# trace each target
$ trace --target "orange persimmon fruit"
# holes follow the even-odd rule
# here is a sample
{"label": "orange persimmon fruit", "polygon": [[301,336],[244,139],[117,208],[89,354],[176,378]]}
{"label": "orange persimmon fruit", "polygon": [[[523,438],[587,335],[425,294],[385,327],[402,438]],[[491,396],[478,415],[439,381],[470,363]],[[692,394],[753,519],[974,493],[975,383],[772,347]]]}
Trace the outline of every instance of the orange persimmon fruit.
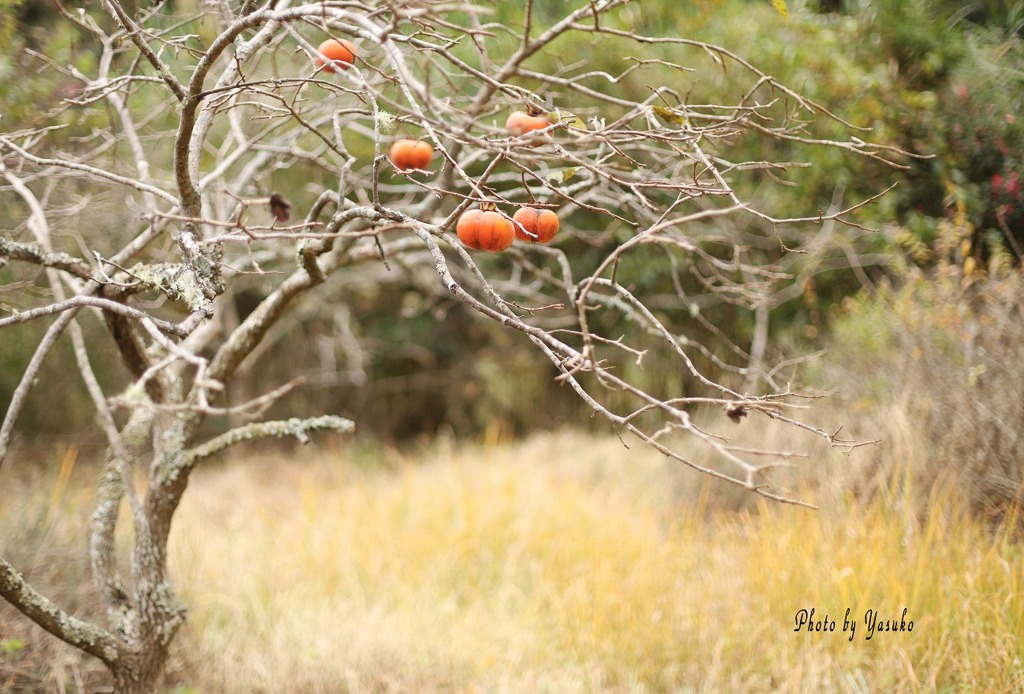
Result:
{"label": "orange persimmon fruit", "polygon": [[348,70],[355,60],[356,48],[352,42],[343,39],[339,40],[331,38],[322,42],[318,48],[317,65],[323,67],[326,72],[336,72],[335,65],[342,70]]}
{"label": "orange persimmon fruit", "polygon": [[513,222],[502,214],[494,210],[475,209],[464,212],[457,221],[457,234],[461,242],[469,248],[491,252],[498,252],[506,250],[512,244],[515,237]]}
{"label": "orange persimmon fruit", "polygon": [[546,244],[554,238],[559,229],[559,218],[553,210],[530,207],[522,207],[513,215],[515,236],[523,241]]}
{"label": "orange persimmon fruit", "polygon": [[542,117],[529,115],[521,111],[513,111],[507,119],[505,126],[510,135],[515,136],[521,136],[531,132],[549,127],[551,124],[548,120]]}
{"label": "orange persimmon fruit", "polygon": [[424,170],[430,165],[433,154],[433,148],[427,142],[408,139],[399,139],[393,143],[389,151],[389,156],[391,160],[398,169],[405,171],[413,169]]}

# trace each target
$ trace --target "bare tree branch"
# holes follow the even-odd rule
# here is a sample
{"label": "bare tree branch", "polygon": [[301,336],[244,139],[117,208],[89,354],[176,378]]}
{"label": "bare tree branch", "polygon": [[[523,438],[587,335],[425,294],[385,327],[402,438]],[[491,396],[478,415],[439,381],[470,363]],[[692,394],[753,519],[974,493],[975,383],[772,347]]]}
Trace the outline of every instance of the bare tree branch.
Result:
{"label": "bare tree branch", "polygon": [[320,417],[305,419],[294,418],[289,420],[252,423],[231,430],[184,453],[184,465],[190,466],[239,443],[264,438],[279,438],[290,436],[297,438],[302,444],[308,441],[306,434],[311,432],[328,430],[340,433],[352,433],[356,425],[350,420],[339,417],[326,415]]}
{"label": "bare tree branch", "polygon": [[52,349],[63,332],[74,318],[77,309],[72,309],[59,316],[57,320],[51,325],[44,336],[40,341],[21,379],[12,396],[0,429],[0,467],[8,452],[8,448],[15,425],[24,405],[29,391],[32,387],[46,357]]}
{"label": "bare tree branch", "polygon": [[179,336],[188,335],[190,322],[175,324],[159,319],[153,318],[146,313],[115,301],[98,297],[78,295],[57,303],[21,312],[7,318],[0,319],[0,328],[27,322],[42,317],[49,316],[85,306],[98,308],[138,320],[152,320],[162,331]]}
{"label": "bare tree branch", "polygon": [[126,34],[157,71],[160,77],[172,91],[179,101],[184,101],[186,97],[185,89],[173,75],[169,66],[161,60],[146,42],[143,36],[144,32],[131,18],[125,11],[117,0],[103,0],[103,5],[118,22]]}
{"label": "bare tree branch", "polygon": [[66,271],[81,279],[88,280],[92,279],[92,268],[83,260],[64,253],[49,253],[41,251],[38,247],[33,244],[17,242],[0,235],[0,258],[4,257],[16,260],[32,263],[43,267]]}
{"label": "bare tree branch", "polygon": [[178,202],[174,196],[154,186],[96,167],[69,160],[50,159],[36,156],[16,144],[7,137],[0,135],[0,148],[5,147],[27,161],[39,166],[67,169],[71,171],[81,172],[94,179],[116,183],[148,193],[173,204]]}
{"label": "bare tree branch", "polygon": [[21,574],[5,559],[0,558],[0,595],[22,612],[27,617],[60,639],[100,659],[109,665],[116,662],[123,647],[121,642],[109,633],[90,623],[72,616],[62,610],[56,605],[29,585]]}

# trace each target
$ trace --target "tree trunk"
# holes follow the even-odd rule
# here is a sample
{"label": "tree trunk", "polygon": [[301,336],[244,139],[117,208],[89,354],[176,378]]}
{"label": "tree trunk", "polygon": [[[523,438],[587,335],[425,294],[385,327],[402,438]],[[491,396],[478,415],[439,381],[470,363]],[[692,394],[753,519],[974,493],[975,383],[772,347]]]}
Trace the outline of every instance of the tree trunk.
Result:
{"label": "tree trunk", "polygon": [[114,679],[114,694],[153,694],[159,691],[168,657],[168,648],[157,645],[151,649],[120,659],[111,669]]}

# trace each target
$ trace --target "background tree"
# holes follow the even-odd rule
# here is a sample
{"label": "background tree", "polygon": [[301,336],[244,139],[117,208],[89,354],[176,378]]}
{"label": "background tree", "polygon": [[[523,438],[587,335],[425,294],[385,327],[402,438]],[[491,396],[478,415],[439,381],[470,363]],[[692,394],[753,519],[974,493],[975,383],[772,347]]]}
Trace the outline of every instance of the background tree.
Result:
{"label": "background tree", "polygon": [[[73,62],[50,61],[56,102],[5,127],[0,146],[9,228],[0,233],[5,338],[43,323],[0,427],[1,462],[45,359],[67,339],[73,350],[61,371],[80,375],[108,445],[91,522],[91,569],[107,614],[75,618],[38,593],[8,560],[0,558],[0,594],[36,623],[108,664],[119,692],[153,691],[185,613],[166,571],[167,538],[175,511],[196,464],[244,440],[353,430],[348,418],[303,410],[288,399],[302,379],[288,378],[256,394],[250,375],[289,324],[322,334],[330,352],[357,372],[363,349],[353,337],[348,305],[383,287],[401,291],[410,311],[446,316],[453,330],[466,330],[466,315],[518,332],[495,358],[512,363],[526,348],[595,415],[681,463],[774,500],[807,504],[773,485],[771,471],[792,465],[793,451],[750,450],[731,444],[727,434],[696,423],[692,408],[707,404],[724,410],[721,427],[755,414],[846,448],[855,444],[795,414],[813,397],[791,389],[792,362],[770,363],[764,350],[770,307],[803,287],[798,267],[858,225],[850,213],[875,199],[805,211],[779,209],[769,190],[801,162],[732,159],[732,147],[743,139],[826,148],[892,165],[902,152],[866,142],[861,131],[730,51],[692,39],[639,33],[636,7],[621,0],[589,1],[556,16],[528,1],[517,18],[495,17],[493,4],[460,2],[218,2],[135,7],[105,0],[101,9],[57,6],[77,36]],[[500,255],[468,250],[455,236],[458,219],[475,207],[491,208],[520,238]],[[509,219],[527,207],[555,211],[562,227],[551,244],[536,244]],[[741,346],[703,314],[714,305],[754,319],[750,340]],[[730,76],[731,101],[705,102],[693,97],[694,81],[714,70]],[[430,165],[388,156],[394,139],[419,140],[434,151]],[[132,531],[129,569],[123,572],[115,537],[124,501]],[[679,445],[691,438],[715,452],[715,467],[697,465]],[[721,336],[723,351],[691,338],[690,325]],[[561,52],[571,34],[591,48],[593,59]],[[330,39],[349,43],[347,52],[317,52]],[[36,394],[52,408],[61,405],[52,389]],[[466,232],[470,245],[503,246]],[[267,419],[270,410],[310,416]],[[324,355],[294,354],[295,365]],[[98,317],[107,336],[88,330]]]}

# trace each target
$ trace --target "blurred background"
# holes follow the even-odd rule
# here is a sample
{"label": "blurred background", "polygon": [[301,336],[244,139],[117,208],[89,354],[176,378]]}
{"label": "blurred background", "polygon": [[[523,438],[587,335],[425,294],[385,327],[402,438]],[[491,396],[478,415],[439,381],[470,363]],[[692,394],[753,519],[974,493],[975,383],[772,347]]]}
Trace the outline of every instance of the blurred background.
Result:
{"label": "blurred background", "polygon": [[[928,0],[788,0],[786,18],[767,0],[642,1],[618,14],[623,24],[648,34],[690,37],[727,48],[861,129],[866,139],[925,156],[900,158],[901,170],[838,150],[738,135],[727,143],[731,160],[807,162],[811,165],[736,175],[737,192],[780,214],[800,215],[849,207],[896,183],[888,194],[852,215],[863,228],[821,225],[790,231],[815,252],[780,255],[772,229],[759,229],[765,261],[785,264],[766,315],[706,293],[695,278],[682,307],[660,255],[634,256],[632,272],[665,325],[692,338],[698,368],[731,387],[746,389],[736,369],[763,324],[768,326],[763,362],[788,365],[803,387],[830,394],[813,402],[815,423],[841,422],[844,434],[869,444],[844,455],[772,435],[752,416],[736,426],[736,443],[811,451],[791,480],[827,512],[795,516],[619,443],[523,336],[480,319],[436,291],[436,275],[356,273],[323,288],[270,334],[260,368],[243,373],[229,398],[239,402],[301,374],[308,382],[278,406],[277,415],[339,414],[357,421],[356,439],[321,438],[304,451],[238,451],[246,467],[211,462],[190,489],[177,533],[175,561],[196,612],[174,672],[186,691],[280,691],[290,684],[325,691],[467,691],[466,682],[485,682],[480,691],[665,691],[669,690],[866,691],[1019,690],[1024,608],[1018,525],[1024,455],[1024,326],[1021,263],[1024,246],[1024,2]],[[81,525],[62,513],[88,513],[88,473],[75,463],[102,455],[85,389],[66,385],[67,343],[51,357],[19,426],[20,463],[0,515],[14,559],[45,573],[53,586],[88,582]],[[59,120],[67,127],[50,135],[53,149],[85,147],[111,117],[100,108],[67,108],[76,88],[48,63],[88,65],[95,58],[76,30],[44,0],[0,0],[0,123],[6,132]],[[908,604],[919,625],[913,639],[847,647],[842,638],[794,642],[786,632],[794,611],[813,604],[882,608],[896,615]],[[628,232],[578,211],[557,242],[586,273]],[[698,52],[654,45],[652,55],[701,68],[687,81],[667,71],[694,103],[725,103],[730,76]],[[0,334],[0,410],[4,410],[45,325],[37,320]],[[630,48],[608,39],[601,46],[560,44],[537,58],[536,69],[558,69],[566,55],[586,55],[590,69],[617,73]],[[654,393],[690,394],[695,387],[668,356],[652,352],[631,376]],[[40,668],[54,654],[0,634],[1,675]],[[325,186],[321,173],[293,169],[269,173],[264,188],[298,200]],[[15,306],[18,292],[34,291],[31,273],[0,266],[0,308]],[[96,194],[63,211],[61,223],[72,229],[83,211],[116,219],[118,201]],[[238,317],[251,310],[270,285],[257,276],[232,290]],[[14,201],[0,227],[16,234],[28,214]],[[119,363],[93,364],[105,384],[125,382]],[[538,23],[562,14],[564,2],[535,1]],[[351,645],[342,667],[331,638],[307,639],[312,630]],[[495,3],[496,20],[515,22],[522,8]],[[627,322],[600,326],[608,336],[638,330]],[[645,96],[647,84],[626,78],[617,87]],[[52,674],[32,680],[44,691],[59,690]],[[64,397],[60,409],[40,395],[57,387]],[[722,411],[694,411],[696,419],[721,422]],[[174,0],[175,11],[190,14],[198,0]],[[88,605],[88,595],[62,595],[69,605]],[[102,326],[90,321],[91,340],[103,341]],[[233,567],[249,566],[240,587]]]}

